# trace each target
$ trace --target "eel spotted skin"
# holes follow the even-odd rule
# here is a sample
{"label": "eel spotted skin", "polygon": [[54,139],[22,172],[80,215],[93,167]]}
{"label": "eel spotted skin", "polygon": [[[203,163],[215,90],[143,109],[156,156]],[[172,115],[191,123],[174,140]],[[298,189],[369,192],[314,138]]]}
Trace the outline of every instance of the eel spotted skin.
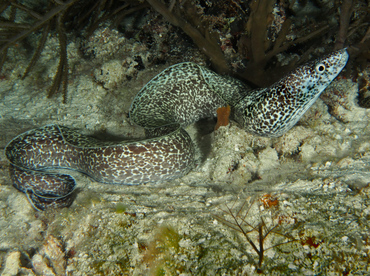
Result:
{"label": "eel spotted skin", "polygon": [[281,136],[293,127],[324,90],[346,65],[348,54],[345,48],[299,67],[279,81],[267,88],[250,90],[248,86],[233,78],[219,75],[206,68],[190,62],[181,63],[167,68],[145,85],[132,102],[130,110],[130,117],[133,122],[145,128],[149,138],[141,141],[116,143],[104,142],[59,125],[49,125],[23,133],[13,139],[5,148],[6,156],[10,163],[10,173],[14,187],[26,194],[30,202],[36,209],[41,210],[51,207],[68,207],[73,201],[73,194],[76,184],[72,176],[57,171],[61,169],[74,170],[85,174],[98,182],[130,185],[174,179],[185,175],[192,169],[194,162],[194,146],[190,137],[183,127],[205,117],[215,116],[217,108],[227,105],[232,107],[232,118],[240,124],[245,130],[260,136],[275,137]]}

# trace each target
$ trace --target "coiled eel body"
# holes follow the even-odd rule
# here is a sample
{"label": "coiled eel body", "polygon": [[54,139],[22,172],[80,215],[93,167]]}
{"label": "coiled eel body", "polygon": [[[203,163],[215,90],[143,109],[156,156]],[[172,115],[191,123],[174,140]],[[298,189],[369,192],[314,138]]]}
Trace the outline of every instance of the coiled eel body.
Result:
{"label": "coiled eel body", "polygon": [[169,67],[151,80],[138,94],[133,101],[130,110],[130,117],[133,122],[144,127],[151,138],[142,141],[114,143],[103,142],[62,126],[50,125],[28,131],[16,137],[7,145],[5,152],[10,164],[10,172],[14,187],[26,194],[32,205],[40,211],[48,207],[67,207],[73,202],[72,193],[76,186],[74,178],[67,174],[55,172],[55,169],[70,169],[84,173],[98,182],[129,185],[173,179],[187,174],[192,168],[194,161],[194,146],[189,135],[182,127],[205,117],[214,116],[218,107],[230,105],[232,109],[232,118],[248,131],[261,136],[279,137],[293,127],[300,118],[344,67],[348,59],[348,52],[343,49],[301,66],[270,87],[251,91],[245,84],[233,78],[222,76],[194,63],[182,63]]}

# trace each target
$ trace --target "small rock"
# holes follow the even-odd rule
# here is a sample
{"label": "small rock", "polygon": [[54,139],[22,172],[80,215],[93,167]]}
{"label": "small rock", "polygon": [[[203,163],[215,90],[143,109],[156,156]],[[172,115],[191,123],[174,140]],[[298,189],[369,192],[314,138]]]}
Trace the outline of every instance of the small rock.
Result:
{"label": "small rock", "polygon": [[51,235],[49,235],[46,239],[44,244],[40,251],[32,257],[32,264],[34,269],[37,274],[42,275],[65,275],[65,271],[66,265],[65,256],[62,244],[58,239]]}
{"label": "small rock", "polygon": [[2,276],[6,276],[17,275],[20,269],[20,258],[21,254],[19,251],[10,252],[6,259],[5,263],[5,267],[1,275]]}
{"label": "small rock", "polygon": [[49,259],[54,270],[57,275],[61,275],[65,274],[66,261],[65,260],[65,255],[62,244],[58,239],[51,235],[49,235],[46,240],[45,244],[44,245],[40,251],[40,254],[42,254]]}
{"label": "small rock", "polygon": [[259,171],[261,172],[269,170],[274,168],[278,166],[279,164],[278,155],[275,149],[268,147],[260,152],[258,156],[259,161],[260,159],[261,164],[259,167]]}
{"label": "small rock", "polygon": [[58,275],[56,274],[55,274],[52,268],[51,268],[47,265],[47,261],[43,256],[39,254],[35,254],[32,258],[32,264],[35,271],[38,275],[53,276]]}

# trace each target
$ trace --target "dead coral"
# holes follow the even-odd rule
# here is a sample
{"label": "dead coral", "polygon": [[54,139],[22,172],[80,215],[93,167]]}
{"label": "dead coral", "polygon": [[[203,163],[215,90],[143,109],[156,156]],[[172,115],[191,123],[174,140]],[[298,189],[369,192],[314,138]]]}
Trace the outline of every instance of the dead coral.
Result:
{"label": "dead coral", "polygon": [[39,5],[43,5],[43,3],[34,2],[33,5],[28,2],[23,3],[20,1],[6,1],[0,5],[0,71],[6,60],[9,48],[14,46],[23,41],[31,35],[41,32],[41,37],[38,39],[37,46],[27,68],[24,73],[23,78],[27,77],[38,60],[44,48],[49,35],[57,36],[59,41],[59,62],[56,73],[53,79],[52,84],[48,92],[48,98],[60,91],[62,92],[64,103],[66,99],[68,76],[68,61],[67,50],[68,38],[72,33],[76,32],[80,35],[84,32],[86,38],[103,22],[110,20],[112,27],[117,27],[124,17],[141,9],[145,8],[147,4],[134,1],[128,1],[116,3],[115,1],[107,0],[92,1],[86,0],[75,0],[63,1],[55,0],[53,1],[47,1],[46,8],[40,9]]}
{"label": "dead coral", "polygon": [[[8,49],[35,32],[42,30],[42,35],[38,42],[38,46],[23,76],[24,79],[27,76],[38,59],[45,45],[46,40],[49,33],[56,23],[56,29],[59,37],[60,51],[60,56],[59,65],[53,81],[53,83],[48,93],[48,98],[59,90],[60,85],[63,85],[62,91],[65,102],[67,83],[67,77],[68,71],[66,45],[66,36],[64,31],[62,19],[64,14],[69,7],[74,4],[77,0],[71,0],[66,2],[58,2],[53,6],[49,6],[49,10],[42,14],[39,13],[30,7],[16,2],[8,2],[4,4],[0,10],[1,11],[0,34],[1,39],[0,50],[2,57],[0,68],[1,69],[6,59]],[[15,34],[11,32],[12,29],[15,33]],[[18,23],[19,20],[23,23]],[[30,16],[32,19],[28,20]],[[17,16],[20,12],[21,15]]]}

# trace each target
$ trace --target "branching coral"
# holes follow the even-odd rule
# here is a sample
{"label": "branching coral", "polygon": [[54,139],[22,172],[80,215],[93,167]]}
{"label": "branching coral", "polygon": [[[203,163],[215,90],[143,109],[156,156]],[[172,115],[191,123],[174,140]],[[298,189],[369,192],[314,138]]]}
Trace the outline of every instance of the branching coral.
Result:
{"label": "branching coral", "polygon": [[[276,2],[271,0],[269,1],[255,1],[250,3],[251,13],[248,20],[245,15],[246,22],[240,22],[244,27],[239,31],[239,35],[236,37],[238,46],[247,56],[243,57],[250,60],[249,64],[238,75],[244,79],[259,86],[264,86],[269,84],[281,76],[275,76],[270,72],[266,73],[264,70],[268,62],[279,53],[284,51],[293,45],[304,42],[320,34],[329,28],[327,26],[312,32],[293,41],[287,42],[285,37],[288,35],[291,25],[291,19],[286,19],[283,24],[274,45],[267,39],[267,32],[272,20],[272,11]],[[184,5],[176,4],[176,0],[172,2],[171,9],[166,7],[163,3],[158,0],[146,0],[152,5],[154,9],[160,13],[171,23],[179,27],[188,35],[192,38],[195,43],[203,52],[208,57],[218,73],[232,73],[228,62],[220,47],[221,42],[217,30],[211,29],[211,20],[209,16],[203,16],[198,11],[200,6],[195,3],[187,1]],[[281,72],[281,68],[275,68],[277,71]]]}
{"label": "branching coral", "polygon": [[347,31],[351,27],[350,20],[352,10],[350,0],[344,1],[340,13],[340,22],[329,21],[328,18],[334,18],[338,16],[339,5],[333,2],[334,8],[330,8],[331,2],[319,8],[313,7],[306,10],[316,10],[317,14],[310,17],[298,14],[303,7],[307,4],[307,0],[299,4],[295,2],[285,4],[281,2],[277,3],[273,0],[264,1],[260,0],[254,1],[218,1],[214,3],[208,2],[204,3],[196,0],[183,2],[172,0],[169,4],[165,4],[159,0],[146,0],[149,4],[172,24],[181,28],[194,42],[208,58],[217,72],[222,73],[233,74],[257,86],[267,86],[274,82],[297,65],[297,59],[292,59],[286,64],[279,62],[275,56],[290,49],[292,55],[297,54],[301,55],[300,62],[305,62],[318,46],[327,42],[329,36],[334,43],[335,36],[337,40],[336,47],[343,47],[346,36],[351,35]]}
{"label": "branching coral", "polygon": [[[253,217],[249,214],[252,208],[258,206],[258,201],[253,201],[249,203],[245,199],[240,206],[237,206],[240,202],[236,200],[231,207],[226,205],[227,210],[220,210],[229,218],[225,218],[221,216],[215,215],[216,219],[225,225],[238,232],[241,233],[258,257],[258,261],[255,265],[258,273],[262,273],[263,262],[264,262],[266,251],[273,248],[281,246],[284,244],[291,243],[297,241],[286,231],[284,232],[283,226],[285,218],[283,217],[276,217],[272,220],[271,217],[266,217],[260,216],[257,223],[253,222]],[[271,195],[266,195],[261,197],[260,201],[265,209],[274,208],[278,205],[278,199],[271,199]],[[275,244],[271,245],[272,235],[279,237],[275,240]],[[270,246],[266,246],[267,239],[270,239]]]}
{"label": "branching coral", "polygon": [[241,74],[241,77],[259,86],[265,86],[271,84],[288,71],[292,70],[296,64],[293,60],[285,69],[283,66],[279,66],[267,69],[266,66],[269,61],[278,54],[286,50],[291,46],[303,43],[319,35],[321,35],[328,30],[328,26],[325,26],[313,31],[309,34],[303,35],[289,42],[287,38],[291,30],[292,20],[286,17],[281,25],[280,30],[277,34],[277,38],[273,40],[269,39],[268,34],[268,30],[272,22],[272,12],[276,2],[271,0],[267,1],[260,1],[251,2],[251,14],[246,25],[246,31],[249,39],[246,40],[247,45],[243,46],[250,50],[247,51],[249,60],[251,60]]}
{"label": "branching coral", "polygon": [[[10,15],[7,19],[5,16],[0,24],[2,42],[0,50],[2,57],[0,68],[1,69],[5,61],[8,49],[15,44],[24,39],[33,33],[42,30],[42,35],[38,42],[38,46],[23,76],[24,79],[29,73],[36,63],[40,56],[50,31],[56,24],[56,29],[59,39],[60,50],[59,65],[53,81],[53,83],[48,93],[48,98],[58,91],[60,86],[62,85],[62,91],[65,102],[67,87],[68,70],[66,34],[64,30],[63,21],[64,14],[69,7],[74,4],[77,0],[71,0],[66,2],[61,2],[59,1],[44,14],[42,15],[31,8],[16,2],[9,2],[3,5],[2,9],[0,11],[4,12],[8,10]],[[33,19],[29,23],[26,18],[24,24],[17,23],[20,19],[16,17],[18,10],[24,12]],[[12,29],[15,29],[15,36],[8,32]],[[21,24],[21,30],[17,27]]]}
{"label": "branching coral", "polygon": [[[219,73],[233,75],[257,86],[263,87],[269,85],[300,63],[307,61],[317,48],[330,43],[331,47],[339,48],[349,44],[353,45],[351,55],[360,57],[355,61],[362,63],[369,60],[369,13],[367,4],[362,0],[355,3],[350,0],[343,1],[342,5],[338,2],[327,2],[318,7],[317,1],[287,2],[268,0],[234,0],[206,1],[192,0],[186,1],[170,0],[124,1],[102,0],[95,1],[85,0],[46,1],[8,0],[0,3],[0,70],[6,60],[10,48],[31,37],[36,41],[36,48],[23,77],[28,76],[41,55],[49,36],[58,37],[59,45],[58,53],[59,63],[48,94],[48,98],[61,90],[65,102],[69,68],[68,61],[67,48],[69,41],[77,36],[82,37],[82,43],[102,24],[121,30],[126,28],[125,18],[147,8],[152,7],[146,29],[132,35],[146,46],[151,45],[149,32],[163,34],[165,24],[155,14],[154,10],[160,14],[169,22],[183,31],[208,58],[214,70]],[[169,41],[162,42],[174,49],[179,41],[168,37]],[[167,50],[158,47],[157,57]],[[179,34],[172,28],[170,33],[175,36]],[[30,48],[25,42],[21,47]]]}
{"label": "branching coral", "polygon": [[[198,24],[198,29],[181,17],[180,12],[180,7],[177,7],[175,10],[167,8],[163,3],[158,0],[147,0],[150,5],[152,5],[155,10],[161,14],[172,24],[181,28],[185,33],[191,37],[196,45],[203,51],[205,55],[209,57],[215,67],[216,71],[220,73],[228,73],[229,69],[225,58],[220,48],[217,43],[218,41],[214,37],[212,33],[205,28],[201,28]],[[190,6],[192,4],[188,2],[187,6],[186,11],[191,12],[195,12],[194,19],[199,18],[194,7]],[[202,24],[197,20],[199,24]],[[175,1],[172,3],[176,3]]]}

